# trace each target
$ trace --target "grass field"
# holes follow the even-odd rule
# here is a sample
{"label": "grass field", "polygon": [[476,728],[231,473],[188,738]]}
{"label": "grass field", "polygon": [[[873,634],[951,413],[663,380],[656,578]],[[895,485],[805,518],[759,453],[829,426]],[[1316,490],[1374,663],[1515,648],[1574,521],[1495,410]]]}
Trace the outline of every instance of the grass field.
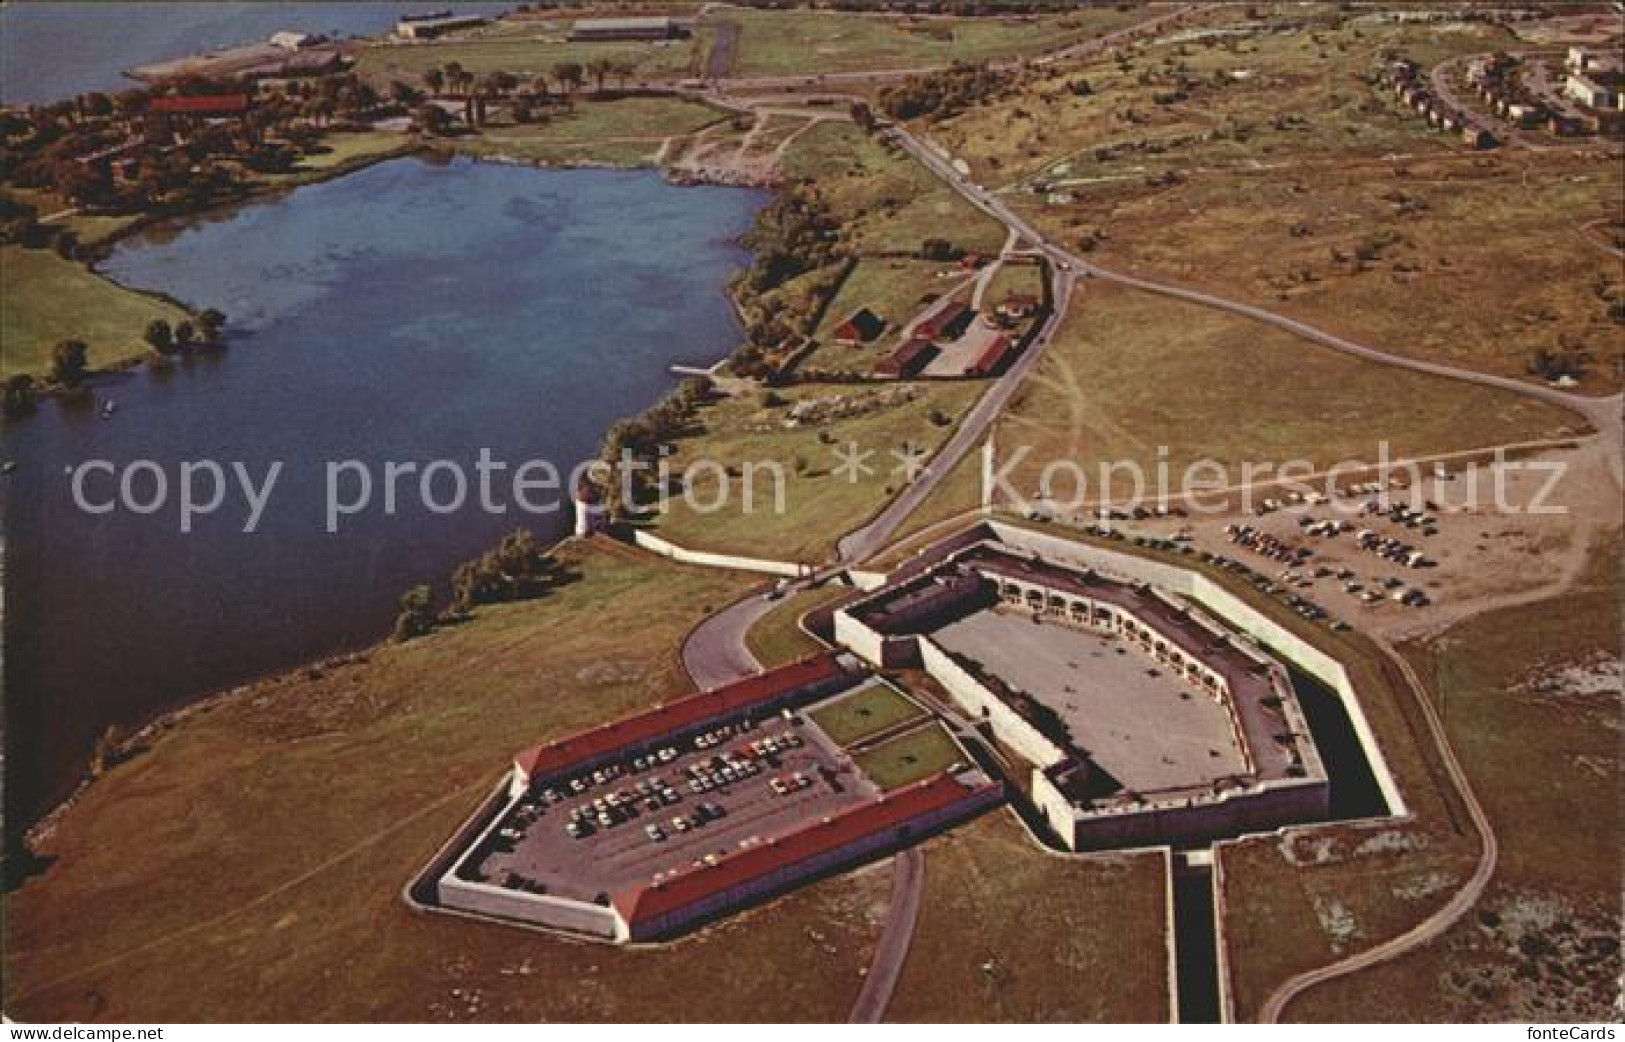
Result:
{"label": "grass field", "polygon": [[917,704],[889,685],[876,683],[869,685],[809,713],[814,722],[842,747],[849,747],[905,723],[925,717],[925,711]]}
{"label": "grass field", "polygon": [[634,97],[602,102],[579,102],[568,110],[550,109],[547,121],[522,125],[509,122],[493,122],[476,135],[455,139],[452,146],[465,153],[544,163],[604,163],[627,166],[651,164],[665,137],[686,135],[727,116],[705,105],[675,99]]}
{"label": "grass field", "polygon": [[889,1021],[938,1023],[983,1022],[1079,1023],[1166,1022],[1170,1016],[1167,980],[1165,875],[1164,858],[1155,852],[1074,858],[1057,856],[1039,849],[1007,810],[989,813],[934,840],[925,847],[924,895],[909,954],[886,1015]]}
{"label": "grass field", "polygon": [[1103,9],[1057,16],[994,18],[923,18],[802,10],[729,10],[728,20],[738,22],[742,29],[734,73],[740,77],[908,68],[1004,58],[1027,52],[1051,49],[1143,19],[1144,13]]}
{"label": "grass field", "polygon": [[958,763],[969,763],[970,759],[944,727],[937,723],[930,723],[855,754],[854,761],[864,774],[884,790],[896,789],[934,776]]}
{"label": "grass field", "polygon": [[831,122],[818,125],[798,138],[784,154],[784,176],[813,180],[834,211],[850,223],[847,242],[856,253],[915,253],[927,238],[944,238],[969,251],[996,252],[1006,239],[1002,225],[970,205],[906,153],[868,137],[851,124]]}
{"label": "grass field", "polygon": [[[1054,343],[997,427],[1000,460],[1008,462],[1025,446],[1032,451],[1015,473],[1023,496],[1036,491],[1043,466],[1053,461],[1076,461],[1088,479],[1090,496],[1099,492],[1102,462],[1131,461],[1143,468],[1148,494],[1154,491],[1157,464],[1166,460],[1173,489],[1190,463],[1204,457],[1223,463],[1230,483],[1241,480],[1243,464],[1301,460],[1320,468],[1341,460],[1375,460],[1383,440],[1394,458],[1563,435],[1584,429],[1568,412],[1505,392],[1412,373],[1355,359],[1236,316],[1127,289],[1096,284],[1080,295]],[[1066,501],[1076,495],[1076,481],[1057,476],[1053,496]],[[1130,474],[1112,474],[1112,492],[1121,498],[1134,490]],[[1218,481],[1213,473],[1197,473],[1203,485]]]}
{"label": "grass field", "polygon": [[1497,871],[1481,904],[1439,940],[1384,966],[1314,988],[1287,1010],[1291,1019],[1376,1021],[1401,1013],[1408,1019],[1467,1021],[1601,1022],[1615,1015],[1620,997],[1621,964],[1616,935],[1622,912],[1619,880],[1625,867],[1625,832],[1620,803],[1619,736],[1622,724],[1618,651],[1621,605],[1617,546],[1598,562],[1586,587],[1559,599],[1483,615],[1406,652],[1430,685],[1444,713],[1451,740],[1493,824],[1501,847]]}
{"label": "grass field", "polygon": [[825,647],[801,630],[799,624],[801,617],[808,612],[853,593],[850,588],[837,585],[830,585],[790,594],[759,620],[746,635],[747,648],[765,668],[781,665],[820,651]]}
{"label": "grass field", "polygon": [[89,366],[101,368],[145,355],[147,349],[141,338],[148,322],[160,318],[173,323],[187,317],[184,311],[153,298],[124,289],[88,271],[81,263],[63,260],[48,250],[29,250],[10,245],[0,247],[0,265],[5,271],[0,306],[1,375],[25,372],[39,377],[50,367],[50,351],[57,341],[76,337],[89,345]]}
{"label": "grass field", "polygon": [[[657,519],[660,534],[687,547],[779,559],[818,561],[831,553],[838,537],[868,519],[901,487],[899,454],[908,444],[927,454],[941,444],[982,388],[968,383],[803,386],[775,391],[784,404],[766,407],[758,396],[732,398],[707,407],[698,416],[702,429],[675,442],[677,452],[668,458],[673,475],[681,475],[700,460],[710,461],[696,470],[687,494],[670,496],[667,513]],[[864,464],[873,470],[853,481],[851,470],[838,473],[838,450],[850,445],[874,454]],[[813,415],[793,426],[786,425],[797,406]],[[933,412],[950,422],[942,427],[932,422]],[[777,508],[775,489],[782,490],[782,513]],[[719,509],[708,509],[725,493]],[[727,469],[726,487],[718,467]]]}
{"label": "grass field", "polygon": [[352,133],[334,133],[323,138],[322,143],[327,150],[303,157],[293,172],[293,176],[314,172],[328,173],[338,168],[364,161],[401,152],[417,146],[401,133],[371,130]]}
{"label": "grass field", "polygon": [[[656,42],[575,43],[562,39],[562,29],[551,31],[521,23],[505,23],[502,29],[420,43],[377,43],[361,49],[357,64],[358,72],[375,83],[386,84],[395,78],[421,85],[423,73],[455,61],[477,77],[497,72],[513,73],[525,82],[539,74],[548,78],[551,92],[562,89],[552,78],[556,64],[574,62],[584,66],[599,57],[632,64],[633,70],[628,82],[690,76],[697,67],[695,40]],[[619,80],[611,78],[606,85],[617,86]]]}
{"label": "grass field", "polygon": [[[869,372],[875,364],[897,348],[899,331],[922,311],[924,296],[941,294],[959,282],[957,269],[950,265],[900,258],[869,258],[857,263],[826,310],[814,336],[820,345],[802,362],[802,370]],[[852,314],[864,306],[886,321],[886,330],[870,343],[849,347],[832,343],[833,330]]]}
{"label": "grass field", "polygon": [[608,543],[561,554],[581,578],[540,601],[481,610],[476,620],[405,645],[374,648],[352,664],[305,669],[196,710],[90,788],[42,846],[51,867],[7,896],[4,977],[8,1013],[31,1020],[508,1020],[845,1020],[874,940],[876,910],[890,885],[884,871],[842,875],[657,950],[593,948],[538,933],[410,912],[397,893],[496,781],[516,745],[567,734],[675,694],[685,687],[676,649],[688,626],[745,589],[738,575],[672,566]]}

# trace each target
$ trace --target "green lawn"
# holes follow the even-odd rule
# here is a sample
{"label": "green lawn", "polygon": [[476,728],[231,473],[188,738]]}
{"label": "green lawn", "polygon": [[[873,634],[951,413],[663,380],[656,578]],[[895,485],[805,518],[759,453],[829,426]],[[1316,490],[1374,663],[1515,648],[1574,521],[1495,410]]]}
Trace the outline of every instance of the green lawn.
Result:
{"label": "green lawn", "polygon": [[[700,430],[675,442],[676,453],[667,459],[674,476],[694,471],[687,497],[680,492],[668,498],[667,513],[655,519],[660,534],[690,548],[811,562],[830,556],[838,537],[872,517],[902,486],[900,454],[909,443],[927,455],[940,445],[983,388],[970,382],[942,383],[796,386],[775,392],[785,404],[766,406],[756,393],[704,407],[699,416]],[[841,461],[837,451],[852,447],[871,454],[863,459],[864,471],[836,470]],[[823,416],[788,426],[793,408],[798,405]],[[935,412],[950,422],[942,427],[931,421]],[[775,488],[782,491],[782,513],[776,500]],[[719,468],[727,469],[726,488]]]}
{"label": "green lawn", "polygon": [[335,133],[322,138],[322,145],[328,150],[303,157],[293,172],[328,172],[338,167],[403,151],[416,146],[410,139],[399,133],[375,130],[350,133]]}
{"label": "green lawn", "polygon": [[856,754],[854,760],[863,773],[883,789],[889,791],[931,777],[959,763],[969,764],[971,760],[952,737],[940,724],[931,723]]}
{"label": "green lawn", "polygon": [[833,584],[790,594],[759,620],[746,635],[747,646],[756,659],[766,667],[781,665],[820,651],[825,646],[801,630],[800,621],[803,615],[821,606],[851,594],[851,588]]}
{"label": "green lawn", "polygon": [[173,323],[187,317],[184,311],[156,299],[124,289],[88,271],[82,264],[63,260],[48,250],[29,250],[10,245],[0,247],[0,264],[5,274],[0,289],[0,374],[24,372],[39,376],[49,368],[51,347],[61,339],[78,338],[88,343],[90,367],[101,368],[145,355],[147,349],[141,338],[149,321],[161,318]]}
{"label": "green lawn", "polygon": [[814,722],[842,747],[850,747],[906,722],[924,717],[926,712],[916,703],[888,684],[874,682],[808,713]]}

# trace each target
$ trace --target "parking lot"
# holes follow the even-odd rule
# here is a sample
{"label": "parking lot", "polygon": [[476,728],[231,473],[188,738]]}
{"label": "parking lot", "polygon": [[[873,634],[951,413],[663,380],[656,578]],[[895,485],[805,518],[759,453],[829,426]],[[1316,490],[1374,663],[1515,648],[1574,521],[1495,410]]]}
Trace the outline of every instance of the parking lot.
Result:
{"label": "parking lot", "polygon": [[491,884],[587,901],[630,885],[646,884],[662,873],[760,843],[873,797],[878,791],[820,729],[801,714],[775,713],[741,721],[661,747],[647,762],[640,758],[538,787],[492,830],[494,846],[477,866],[481,880]]}

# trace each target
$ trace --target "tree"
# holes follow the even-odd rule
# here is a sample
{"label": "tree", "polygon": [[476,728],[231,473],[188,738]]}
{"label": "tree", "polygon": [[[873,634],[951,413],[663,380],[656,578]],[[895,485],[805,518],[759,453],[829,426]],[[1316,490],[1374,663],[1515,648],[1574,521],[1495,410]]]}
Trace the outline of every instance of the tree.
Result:
{"label": "tree", "polygon": [[145,342],[154,350],[160,354],[169,354],[175,346],[171,329],[167,321],[163,319],[154,319],[147,325],[144,335]]}
{"label": "tree", "polygon": [[218,343],[221,331],[226,321],[226,316],[217,309],[209,308],[204,310],[199,314],[197,324],[200,337],[203,343],[208,346]]}
{"label": "tree", "polygon": [[540,97],[545,98],[549,96],[550,92],[549,79],[544,75],[538,74],[533,77],[531,84],[531,88]]}
{"label": "tree", "polygon": [[444,67],[444,73],[445,81],[450,89],[455,93],[461,93],[466,82],[470,81],[472,77],[467,73],[458,61],[450,61]]}
{"label": "tree", "polygon": [[86,375],[88,348],[83,341],[75,339],[65,339],[57,343],[52,350],[52,360],[49,375],[53,381],[65,387],[77,387]]}
{"label": "tree", "polygon": [[4,382],[3,403],[4,410],[11,413],[24,412],[33,406],[35,397],[35,388],[32,376],[26,373],[15,373]]}
{"label": "tree", "polygon": [[553,68],[553,75],[555,80],[560,83],[566,94],[570,94],[584,83],[584,70],[580,63],[572,62],[563,62],[556,64]]}
{"label": "tree", "polygon": [[419,107],[413,114],[413,125],[420,131],[435,136],[442,136],[449,132],[451,124],[451,116],[437,104],[429,103]]}
{"label": "tree", "polygon": [[175,325],[173,333],[173,342],[176,349],[182,351],[190,350],[196,343],[198,339],[197,329],[191,320],[182,320]]}
{"label": "tree", "polygon": [[432,593],[428,585],[421,584],[411,588],[400,598],[399,605],[400,610],[395,623],[394,638],[397,642],[404,642],[429,633],[434,625],[433,603]]}
{"label": "tree", "polygon": [[445,85],[446,80],[443,72],[438,68],[431,68],[423,74],[423,81],[431,93],[439,93]]}

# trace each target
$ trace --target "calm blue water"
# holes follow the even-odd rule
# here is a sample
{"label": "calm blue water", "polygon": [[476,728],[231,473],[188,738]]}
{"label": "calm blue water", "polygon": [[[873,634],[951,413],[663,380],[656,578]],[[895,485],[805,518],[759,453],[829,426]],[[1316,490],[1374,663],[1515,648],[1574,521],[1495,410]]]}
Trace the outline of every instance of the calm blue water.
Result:
{"label": "calm blue water", "polygon": [[292,3],[267,0],[240,2],[61,3],[24,0],[0,6],[0,99],[12,104],[59,100],[92,90],[110,91],[136,85],[121,73],[140,64],[263,39],[281,28],[341,36],[373,36],[389,31],[400,13],[450,7],[493,15],[513,5],[492,3],[402,2],[326,2]]}
{"label": "calm blue water", "polygon": [[[438,580],[522,521],[544,535],[560,534],[566,516],[490,516],[471,508],[447,517],[422,509],[413,490],[393,518],[377,510],[325,532],[325,461],[362,460],[377,477],[384,461],[457,460],[469,474],[481,446],[499,460],[548,459],[563,469],[592,454],[608,424],[649,404],[673,384],[671,362],[708,363],[730,351],[740,335],[721,287],[748,258],[736,244],[766,195],[743,189],[672,187],[652,172],[558,171],[408,158],[120,246],[104,267],[116,280],[226,311],[232,320],[229,350],[162,374],[139,369],[101,380],[95,394],[118,401],[114,415],[52,403],[4,429],[4,455],[20,464],[0,485],[7,522],[8,796],[31,808],[60,793],[107,722],[133,723],[181,700],[386,633],[396,597],[415,581]],[[287,464],[256,534],[243,534],[242,497],[182,536],[175,504],[157,514],[89,516],[73,506],[63,467],[90,459],[158,461],[175,484],[179,462],[204,458],[245,463],[259,477],[277,459]]]}

